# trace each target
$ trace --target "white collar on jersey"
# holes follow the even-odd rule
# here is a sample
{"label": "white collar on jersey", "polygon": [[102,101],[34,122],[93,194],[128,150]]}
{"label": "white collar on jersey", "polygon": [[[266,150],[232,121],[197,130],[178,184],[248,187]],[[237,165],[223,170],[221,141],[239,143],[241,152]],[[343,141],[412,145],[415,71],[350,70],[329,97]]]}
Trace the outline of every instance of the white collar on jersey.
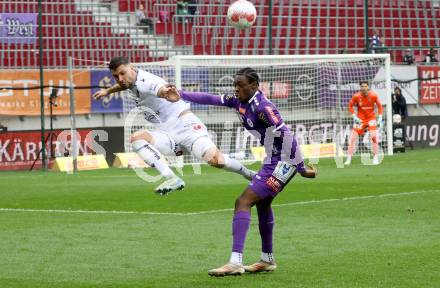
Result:
{"label": "white collar on jersey", "polygon": [[248,100],[248,103],[250,103],[255,100],[257,95],[260,91],[258,89],[253,96]]}

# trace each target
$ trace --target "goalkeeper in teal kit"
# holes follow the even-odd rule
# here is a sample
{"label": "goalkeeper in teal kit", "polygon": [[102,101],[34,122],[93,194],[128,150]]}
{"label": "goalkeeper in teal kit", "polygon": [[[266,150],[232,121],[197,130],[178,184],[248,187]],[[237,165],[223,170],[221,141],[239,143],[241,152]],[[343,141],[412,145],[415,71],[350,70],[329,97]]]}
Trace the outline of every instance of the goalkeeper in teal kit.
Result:
{"label": "goalkeeper in teal kit", "polygon": [[[240,275],[246,272],[253,272],[272,271],[276,269],[273,253],[273,237],[274,217],[271,204],[274,199],[297,173],[304,177],[313,178],[317,175],[315,168],[305,165],[299,146],[293,134],[283,121],[276,107],[259,89],[259,76],[253,68],[243,68],[236,73],[234,80],[235,95],[229,95],[219,96],[206,93],[179,91],[174,86],[169,86],[165,98],[172,102],[181,99],[195,103],[230,107],[236,110],[245,128],[260,139],[260,143],[265,146],[266,156],[262,167],[252,179],[248,186],[236,201],[232,225],[233,242],[231,256],[228,263],[216,269],[209,270],[208,274],[214,276]],[[242,258],[246,236],[250,225],[250,210],[255,204],[257,209],[262,247],[261,259],[252,265],[244,266]]]}

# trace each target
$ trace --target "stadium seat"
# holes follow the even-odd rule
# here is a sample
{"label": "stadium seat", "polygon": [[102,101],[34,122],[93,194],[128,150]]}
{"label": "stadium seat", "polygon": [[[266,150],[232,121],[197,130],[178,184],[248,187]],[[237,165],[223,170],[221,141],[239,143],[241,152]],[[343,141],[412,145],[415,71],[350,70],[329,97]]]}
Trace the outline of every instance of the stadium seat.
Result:
{"label": "stadium seat", "polygon": [[[331,53],[348,48],[353,52],[362,53],[365,34],[363,1],[273,1],[272,31],[268,32],[269,1],[256,1],[256,7],[258,14],[257,20],[253,27],[244,32],[233,29],[227,24],[226,12],[228,7],[223,1],[205,0],[198,1],[198,12],[190,23],[177,23],[174,16],[176,8],[175,1],[167,0],[119,0],[117,7],[120,13],[131,13],[142,3],[146,6],[149,17],[160,20],[159,11],[167,11],[169,18],[167,22],[155,23],[155,35],[169,36],[174,46],[192,46],[194,54],[210,54],[225,51],[229,53],[261,53],[268,50],[268,33],[279,39],[273,42],[273,52],[278,53]],[[91,51],[95,61],[103,61],[116,54],[117,50],[130,52],[138,58],[151,57],[149,53],[137,54],[136,50],[149,50],[148,44],[140,43],[143,48],[139,49],[132,42],[130,35],[118,33],[123,29],[115,29],[110,22],[99,22],[91,10],[77,9],[75,0],[65,0],[56,2],[43,1],[43,25],[44,45],[54,56],[45,58],[45,63],[56,65],[63,62],[57,50],[64,51],[64,56],[71,55],[82,58],[87,57],[84,51]],[[440,10],[434,7],[427,1],[371,1],[369,12],[370,29],[367,33],[371,36],[374,30],[379,28],[388,46],[440,46]],[[0,8],[4,11],[19,11],[23,13],[35,13],[39,11],[36,2],[16,1],[1,1]],[[12,68],[17,62],[26,63],[27,60],[7,60],[3,59],[2,63]],[[402,52],[391,50],[394,61],[401,59]],[[233,45],[235,37],[243,37],[249,40]],[[12,52],[11,57],[18,57],[18,53]],[[3,44],[0,48],[12,50]],[[103,52],[108,48],[112,53]]]}

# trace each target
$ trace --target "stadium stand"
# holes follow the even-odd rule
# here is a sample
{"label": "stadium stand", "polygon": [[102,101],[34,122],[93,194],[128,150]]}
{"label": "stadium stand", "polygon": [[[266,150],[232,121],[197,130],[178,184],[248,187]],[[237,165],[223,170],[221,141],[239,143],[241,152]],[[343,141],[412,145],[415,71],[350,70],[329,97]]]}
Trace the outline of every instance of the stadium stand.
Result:
{"label": "stadium stand", "polygon": [[[94,66],[99,62],[109,61],[112,57],[122,54],[131,58],[133,62],[142,62],[166,59],[169,55],[180,54],[183,49],[178,49],[173,53],[168,35],[160,37],[146,34],[143,29],[136,26],[133,11],[139,1],[105,1],[60,0],[58,1],[42,1],[42,30],[44,54],[42,63],[49,68],[66,67],[68,55],[78,59],[86,59],[90,62],[79,62],[76,66],[85,66],[92,62]],[[4,37],[0,41],[1,66],[7,68],[19,68],[34,67],[38,62],[39,43],[36,35],[30,35],[28,43],[15,43]],[[0,12],[5,13],[38,13],[38,1],[19,1],[0,1]]]}
{"label": "stadium stand", "polygon": [[[279,0],[273,2],[273,11],[272,50],[273,54],[326,54],[337,53],[343,49],[353,53],[362,53],[365,48],[365,24],[364,1],[295,1]],[[175,45],[191,46],[194,54],[268,54],[269,46],[267,36],[269,12],[268,1],[260,1],[256,4],[258,17],[256,23],[252,28],[240,31],[228,26],[226,17],[227,5],[221,4],[220,1],[210,0],[199,1],[198,13],[190,23],[178,23],[173,1],[157,1],[153,4],[156,18],[160,11],[167,11],[168,15],[173,15],[170,23],[158,23],[156,27],[157,34],[173,35]],[[434,1],[369,1],[368,16],[368,36],[371,37],[372,31],[378,29],[383,37],[394,62],[402,62],[404,51],[401,47],[406,46],[418,47],[415,51],[416,56],[425,54],[429,46],[439,46],[440,10],[438,5],[430,4]]]}
{"label": "stadium stand", "polygon": [[[430,47],[440,47],[440,9],[437,1],[369,1],[368,14],[368,30],[365,25],[364,0],[301,1],[279,0],[273,1],[272,42],[269,46],[269,0],[259,1],[256,5],[258,17],[256,22],[252,28],[241,31],[228,25],[226,16],[228,5],[218,0],[197,0],[197,13],[185,22],[178,18],[187,16],[176,15],[176,1],[168,0],[59,0],[43,2],[43,39],[44,55],[43,59],[45,67],[65,67],[67,56],[94,61],[107,61],[115,55],[123,54],[130,57],[133,62],[144,62],[163,59],[178,54],[227,54],[252,55],[269,54],[270,48],[275,55],[296,54],[333,54],[343,50],[352,53],[364,53],[366,43],[365,32],[370,38],[374,30],[379,30],[390,54],[394,62],[402,62],[406,46],[413,48],[415,59],[422,59]],[[8,43],[3,40],[0,44],[1,65],[8,68],[19,67],[34,67],[38,61],[38,41],[24,44]],[[1,11],[5,13],[38,13],[37,1],[3,1],[0,4]],[[140,3],[144,4],[149,18],[156,19],[154,35],[148,35],[141,29],[135,25],[133,12]],[[86,63],[76,63],[80,66]]]}

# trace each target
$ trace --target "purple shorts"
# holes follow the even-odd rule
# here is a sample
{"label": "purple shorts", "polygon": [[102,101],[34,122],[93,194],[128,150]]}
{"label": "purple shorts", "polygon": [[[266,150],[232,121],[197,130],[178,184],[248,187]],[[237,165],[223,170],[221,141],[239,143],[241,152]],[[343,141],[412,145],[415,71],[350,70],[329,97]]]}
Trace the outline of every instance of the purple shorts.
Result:
{"label": "purple shorts", "polygon": [[[262,199],[266,198],[270,196],[273,197],[277,196],[290,181],[294,177],[297,172],[297,165],[288,162],[280,161],[273,161],[269,164],[264,164],[258,172],[252,179],[248,187],[251,189]],[[304,164],[303,162],[298,165],[299,169],[304,169]]]}

